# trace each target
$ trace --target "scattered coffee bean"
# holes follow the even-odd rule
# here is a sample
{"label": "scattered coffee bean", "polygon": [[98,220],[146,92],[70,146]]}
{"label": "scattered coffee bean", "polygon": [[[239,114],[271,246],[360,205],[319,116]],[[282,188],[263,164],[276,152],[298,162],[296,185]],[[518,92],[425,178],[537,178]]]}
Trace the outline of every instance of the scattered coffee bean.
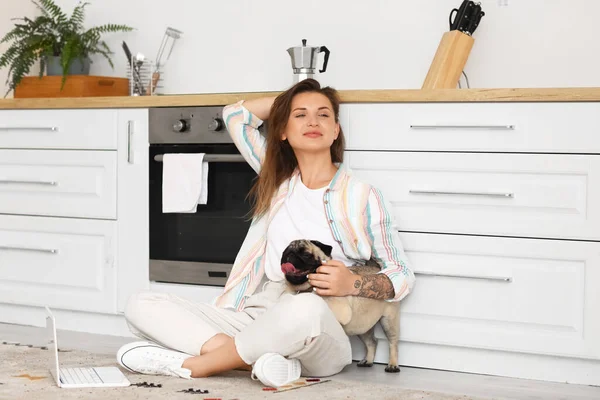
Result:
{"label": "scattered coffee bean", "polygon": [[202,394],[206,394],[210,392],[207,390],[198,389],[194,390],[193,388],[190,388],[186,390],[182,390],[178,392],[182,392],[185,393]]}

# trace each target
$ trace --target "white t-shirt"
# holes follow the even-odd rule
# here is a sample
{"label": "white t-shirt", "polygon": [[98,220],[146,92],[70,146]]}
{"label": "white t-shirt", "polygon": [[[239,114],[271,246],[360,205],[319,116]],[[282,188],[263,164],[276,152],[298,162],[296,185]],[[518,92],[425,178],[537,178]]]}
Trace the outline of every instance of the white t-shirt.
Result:
{"label": "white t-shirt", "polygon": [[323,197],[327,187],[316,189],[308,189],[299,178],[293,191],[285,201],[273,218],[268,228],[267,237],[265,268],[265,276],[272,281],[280,281],[286,278],[281,270],[281,255],[291,241],[300,239],[317,240],[332,247],[332,259],[340,261],[349,266],[355,263],[345,256],[340,245],[334,239],[326,217],[323,201]]}

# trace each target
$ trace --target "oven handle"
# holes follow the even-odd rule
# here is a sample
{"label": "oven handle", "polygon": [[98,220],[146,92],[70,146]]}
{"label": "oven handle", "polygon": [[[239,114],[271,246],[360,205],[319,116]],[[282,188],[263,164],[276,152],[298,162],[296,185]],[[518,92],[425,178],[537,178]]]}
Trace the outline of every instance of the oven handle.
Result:
{"label": "oven handle", "polygon": [[[238,154],[205,154],[203,160],[207,162],[246,162],[242,155]],[[154,160],[158,162],[163,162],[163,155],[159,154],[154,156]]]}

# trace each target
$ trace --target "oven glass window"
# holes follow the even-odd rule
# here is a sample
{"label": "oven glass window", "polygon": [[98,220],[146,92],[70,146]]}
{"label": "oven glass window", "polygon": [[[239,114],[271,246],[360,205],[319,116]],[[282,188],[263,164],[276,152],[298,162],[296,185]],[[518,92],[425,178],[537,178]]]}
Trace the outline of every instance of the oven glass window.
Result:
{"label": "oven glass window", "polygon": [[198,205],[195,213],[162,213],[162,163],[154,160],[156,154],[175,153],[240,154],[233,144],[188,145],[150,145],[150,206],[150,258],[156,260],[187,261],[232,264],[241,246],[250,225],[249,214],[251,206],[248,194],[256,178],[256,174],[246,162],[210,162],[208,177],[208,205]]}

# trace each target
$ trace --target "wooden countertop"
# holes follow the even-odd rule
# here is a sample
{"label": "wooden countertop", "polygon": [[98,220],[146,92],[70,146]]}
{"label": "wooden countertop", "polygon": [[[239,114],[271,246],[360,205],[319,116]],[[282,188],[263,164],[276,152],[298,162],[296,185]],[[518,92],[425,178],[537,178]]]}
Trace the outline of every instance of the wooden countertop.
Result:
{"label": "wooden countertop", "polygon": [[[561,102],[600,101],[600,88],[592,87],[582,87],[580,88],[520,88],[483,89],[395,90],[340,90],[340,95],[343,103],[383,103],[406,102]],[[279,94],[281,92],[248,92],[246,93],[225,93],[153,96],[119,97],[54,98],[26,99],[0,99],[0,109],[71,109],[94,108],[144,108],[159,107],[224,105],[233,103],[239,100]]]}

